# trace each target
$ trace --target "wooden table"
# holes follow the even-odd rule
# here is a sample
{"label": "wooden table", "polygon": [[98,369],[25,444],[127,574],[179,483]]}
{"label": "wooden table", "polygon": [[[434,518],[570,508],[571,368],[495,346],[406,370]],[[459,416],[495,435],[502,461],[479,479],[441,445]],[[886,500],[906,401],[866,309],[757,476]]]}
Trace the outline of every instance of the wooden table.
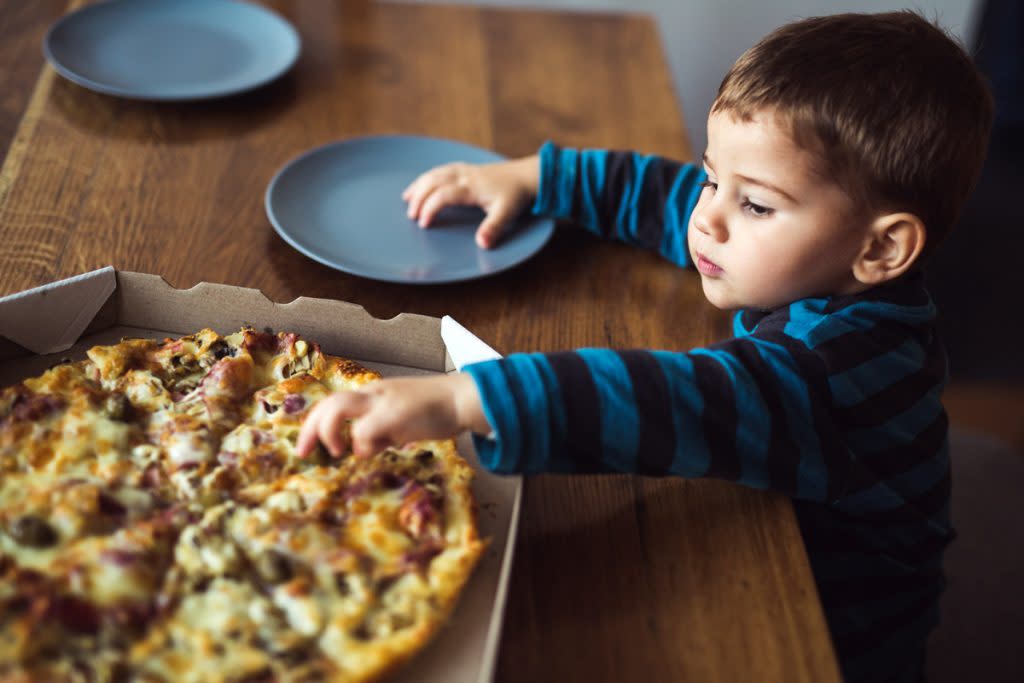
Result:
{"label": "wooden table", "polygon": [[[0,175],[0,295],[103,266],[156,273],[181,288],[202,280],[255,287],[280,302],[302,295],[350,300],[385,318],[402,311],[454,316],[503,353],[595,346],[685,349],[714,340],[722,318],[702,298],[698,277],[647,253],[594,240],[573,229],[560,230],[541,254],[512,271],[469,284],[424,287],[377,283],[333,271],[304,257],[276,237],[264,213],[262,198],[269,179],[290,157],[325,142],[363,134],[412,133],[455,138],[513,156],[531,153],[548,137],[568,145],[630,148],[682,158],[692,158],[654,24],[649,18],[323,0],[269,3],[297,27],[305,42],[299,64],[288,76],[258,91],[218,102],[153,104],[114,99],[79,88],[42,66],[39,45],[46,26],[69,7],[61,2],[0,1],[0,64],[6,81],[0,91],[0,147],[7,154]],[[497,677],[501,681],[839,681],[835,660],[790,502],[780,496],[713,481],[657,480],[626,476],[543,477],[528,480]]]}

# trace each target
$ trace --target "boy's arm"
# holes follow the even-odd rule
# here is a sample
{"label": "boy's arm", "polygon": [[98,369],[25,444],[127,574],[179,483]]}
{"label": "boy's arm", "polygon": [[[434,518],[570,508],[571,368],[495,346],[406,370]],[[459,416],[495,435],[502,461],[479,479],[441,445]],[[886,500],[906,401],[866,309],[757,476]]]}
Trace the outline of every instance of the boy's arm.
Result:
{"label": "boy's arm", "polygon": [[554,354],[514,354],[504,359],[469,366],[464,370],[475,379],[486,416],[497,439],[475,439],[482,463],[493,471],[531,473],[552,472],[581,473],[608,472],[724,478],[758,488],[772,488],[793,497],[819,501],[832,501],[840,494],[849,471],[850,456],[825,408],[829,405],[828,388],[814,354],[748,337],[687,353],[590,349]]}
{"label": "boy's arm", "polygon": [[690,215],[698,199],[705,176],[702,169],[692,164],[684,164],[659,157],[627,152],[567,149],[548,142],[540,150],[540,188],[532,211],[539,215],[574,220],[599,236],[658,251],[669,260],[683,266],[691,265],[686,243],[686,233]]}

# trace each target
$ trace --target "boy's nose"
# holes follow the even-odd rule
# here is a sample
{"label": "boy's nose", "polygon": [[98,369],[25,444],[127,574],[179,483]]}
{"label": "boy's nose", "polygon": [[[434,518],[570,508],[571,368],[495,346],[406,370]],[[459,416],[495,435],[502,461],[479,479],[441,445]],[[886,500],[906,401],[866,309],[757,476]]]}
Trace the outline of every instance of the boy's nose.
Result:
{"label": "boy's nose", "polygon": [[707,206],[702,207],[695,211],[693,216],[694,224],[701,232],[706,234],[716,241],[723,242],[727,239],[728,232],[725,223],[724,217],[721,211],[717,210],[711,201]]}

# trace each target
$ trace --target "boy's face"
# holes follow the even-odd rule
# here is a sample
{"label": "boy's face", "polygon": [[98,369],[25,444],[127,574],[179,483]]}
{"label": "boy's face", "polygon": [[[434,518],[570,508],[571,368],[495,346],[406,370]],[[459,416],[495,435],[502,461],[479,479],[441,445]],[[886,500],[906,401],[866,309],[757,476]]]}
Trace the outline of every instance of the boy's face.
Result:
{"label": "boy's face", "polygon": [[862,249],[869,225],[865,218],[856,219],[851,201],[836,183],[824,179],[813,170],[813,156],[796,145],[787,130],[779,126],[772,111],[760,112],[747,122],[725,112],[712,113],[708,121],[708,145],[704,160],[708,181],[692,214],[688,231],[689,252],[702,279],[705,296],[718,308],[773,308],[805,297],[849,293],[864,288],[853,276],[852,265]]}

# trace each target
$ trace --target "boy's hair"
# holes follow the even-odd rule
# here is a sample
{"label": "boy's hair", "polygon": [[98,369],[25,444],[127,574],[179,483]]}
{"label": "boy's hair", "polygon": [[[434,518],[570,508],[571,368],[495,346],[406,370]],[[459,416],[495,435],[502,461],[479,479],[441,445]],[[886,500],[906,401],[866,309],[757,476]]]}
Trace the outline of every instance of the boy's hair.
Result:
{"label": "boy's hair", "polygon": [[929,232],[924,254],[930,254],[954,224],[981,171],[993,116],[993,102],[987,83],[966,51],[942,30],[912,11],[876,14],[843,14],[806,19],[780,27],[742,55],[724,78],[711,111],[728,113],[746,121],[761,111],[770,110],[791,127],[795,143],[816,155],[823,175],[836,181],[864,212],[907,211],[919,216]]}

